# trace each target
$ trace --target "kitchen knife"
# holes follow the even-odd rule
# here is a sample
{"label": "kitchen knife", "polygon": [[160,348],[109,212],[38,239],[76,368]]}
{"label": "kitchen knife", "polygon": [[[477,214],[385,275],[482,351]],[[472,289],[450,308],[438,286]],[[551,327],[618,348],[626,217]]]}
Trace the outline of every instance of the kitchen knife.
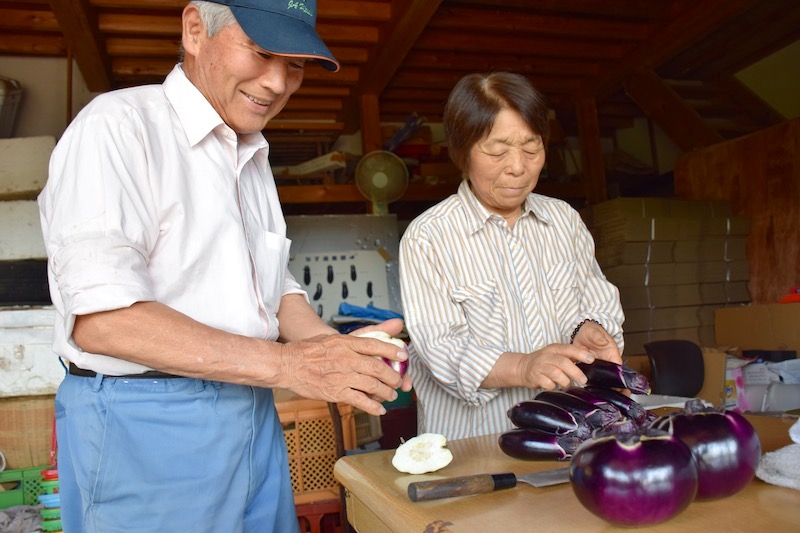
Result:
{"label": "kitchen knife", "polygon": [[487,493],[499,490],[515,487],[519,481],[529,484],[535,487],[542,487],[569,482],[569,466],[521,475],[511,473],[481,474],[409,483],[408,490],[408,495],[411,501],[424,501],[459,496]]}

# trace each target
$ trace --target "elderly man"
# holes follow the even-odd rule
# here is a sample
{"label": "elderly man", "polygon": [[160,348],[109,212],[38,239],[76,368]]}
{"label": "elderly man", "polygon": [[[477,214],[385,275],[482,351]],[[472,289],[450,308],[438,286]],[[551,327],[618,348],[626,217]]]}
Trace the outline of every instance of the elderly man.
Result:
{"label": "elderly man", "polygon": [[[298,528],[282,430],[274,406],[272,388],[286,388],[309,398],[346,402],[375,415],[384,413],[380,401],[396,399],[396,387],[409,391],[412,384],[374,356],[405,360],[405,353],[380,340],[338,334],[318,317],[287,269],[290,244],[268,160],[268,145],[261,132],[300,86],[306,62],[314,59],[333,72],[340,66],[315,32],[315,1],[237,0],[189,3],[182,12],[182,59],[162,84],[115,91],[97,97],[69,126],[52,155],[49,180],[39,200],[49,263],[49,282],[57,315],[53,349],[69,366],[56,398],[62,521],[66,532],[237,532],[294,531]],[[395,335],[403,325],[395,319],[373,327]]]}

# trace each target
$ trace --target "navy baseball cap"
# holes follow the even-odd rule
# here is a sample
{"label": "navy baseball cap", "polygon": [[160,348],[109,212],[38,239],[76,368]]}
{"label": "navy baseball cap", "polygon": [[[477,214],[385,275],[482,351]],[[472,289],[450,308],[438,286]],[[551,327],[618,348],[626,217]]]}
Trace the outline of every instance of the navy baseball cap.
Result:
{"label": "navy baseball cap", "polygon": [[315,31],[316,15],[316,0],[208,0],[215,3],[227,5],[243,30],[254,43],[265,50],[281,55],[302,57],[316,59],[326,69],[334,72],[339,70],[340,65]]}

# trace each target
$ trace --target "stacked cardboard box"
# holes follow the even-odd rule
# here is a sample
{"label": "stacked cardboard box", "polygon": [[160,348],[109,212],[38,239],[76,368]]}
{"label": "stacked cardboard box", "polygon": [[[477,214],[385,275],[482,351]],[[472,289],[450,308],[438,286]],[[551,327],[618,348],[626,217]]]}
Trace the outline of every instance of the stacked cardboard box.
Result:
{"label": "stacked cardboard box", "polygon": [[46,254],[42,235],[36,198],[47,179],[49,158],[55,144],[55,137],[37,137],[0,139],[0,227],[4,229],[0,233],[0,305],[39,304],[49,304],[50,300],[47,288],[46,269]]}
{"label": "stacked cardboard box", "polygon": [[49,463],[52,435],[55,389],[65,373],[51,349],[54,310],[50,305],[46,273],[47,262],[36,198],[47,180],[49,158],[55,144],[55,137],[37,137],[0,139],[0,263],[0,381],[0,449],[8,461],[8,468],[21,470]]}
{"label": "stacked cardboard box", "polygon": [[645,342],[666,339],[687,339],[704,346],[714,346],[714,314],[717,308],[749,302],[747,286],[749,275],[745,251],[749,224],[747,220],[731,215],[729,207],[721,202],[656,198],[620,198],[593,206],[586,214],[587,223],[595,238],[597,258],[607,278],[618,287],[626,318],[625,325],[625,355],[643,354]]}

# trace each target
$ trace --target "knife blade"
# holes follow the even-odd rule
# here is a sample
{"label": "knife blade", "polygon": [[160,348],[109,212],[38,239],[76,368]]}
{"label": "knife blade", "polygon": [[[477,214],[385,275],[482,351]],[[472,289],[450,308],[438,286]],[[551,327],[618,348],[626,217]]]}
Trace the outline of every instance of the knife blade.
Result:
{"label": "knife blade", "polygon": [[480,474],[409,483],[408,494],[410,500],[414,502],[432,500],[450,497],[487,493],[515,487],[520,481],[535,487],[542,487],[569,482],[569,467],[564,467],[519,475],[508,472],[491,474]]}

